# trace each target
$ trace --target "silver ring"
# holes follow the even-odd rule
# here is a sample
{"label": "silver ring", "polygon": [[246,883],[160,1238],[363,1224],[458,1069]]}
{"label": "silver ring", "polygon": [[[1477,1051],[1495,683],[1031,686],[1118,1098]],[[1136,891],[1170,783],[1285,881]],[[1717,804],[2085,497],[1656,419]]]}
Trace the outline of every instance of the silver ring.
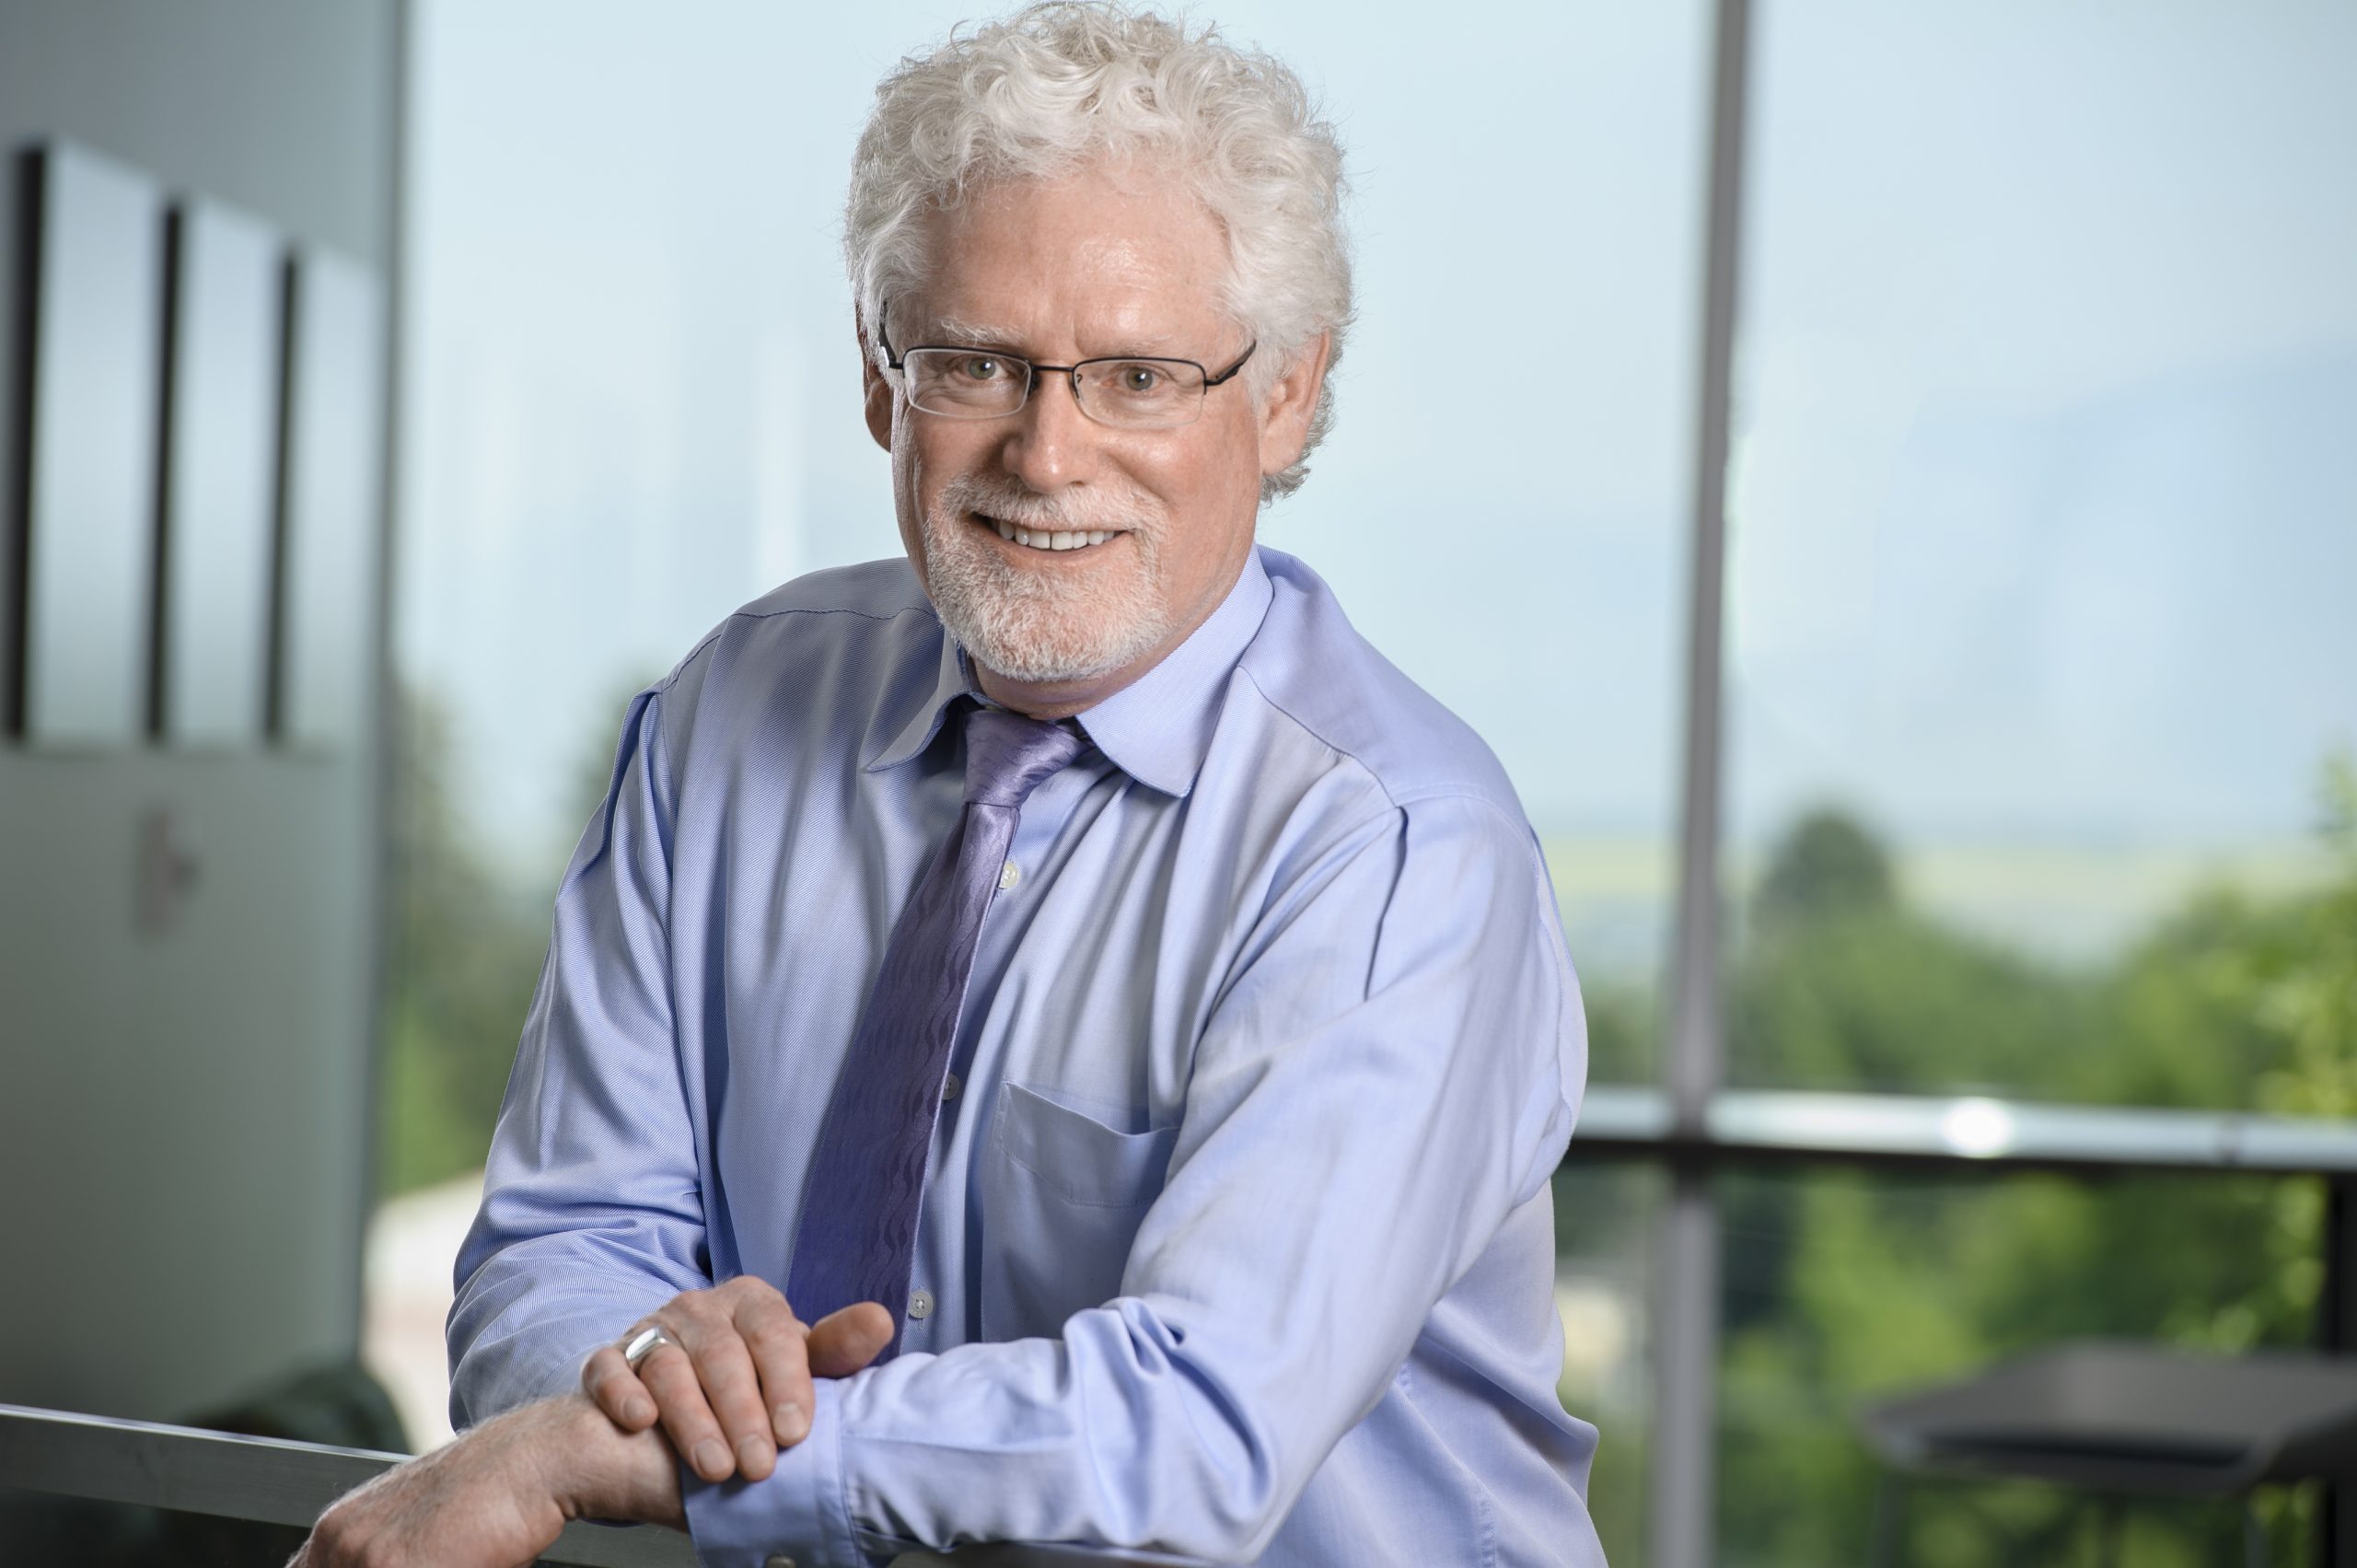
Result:
{"label": "silver ring", "polygon": [[671,1339],[660,1325],[646,1327],[629,1341],[622,1351],[625,1362],[633,1372],[636,1373],[646,1357],[657,1347],[666,1344],[676,1345],[677,1342]]}

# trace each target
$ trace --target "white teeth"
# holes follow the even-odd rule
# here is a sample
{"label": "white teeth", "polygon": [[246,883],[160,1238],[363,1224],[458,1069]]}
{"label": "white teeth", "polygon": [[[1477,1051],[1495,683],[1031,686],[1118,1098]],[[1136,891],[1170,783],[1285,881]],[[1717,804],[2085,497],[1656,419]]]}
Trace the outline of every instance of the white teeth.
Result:
{"label": "white teeth", "polygon": [[996,518],[988,519],[1003,540],[1042,551],[1051,552],[1079,549],[1104,543],[1115,536],[1116,530],[1062,530],[1031,529]]}

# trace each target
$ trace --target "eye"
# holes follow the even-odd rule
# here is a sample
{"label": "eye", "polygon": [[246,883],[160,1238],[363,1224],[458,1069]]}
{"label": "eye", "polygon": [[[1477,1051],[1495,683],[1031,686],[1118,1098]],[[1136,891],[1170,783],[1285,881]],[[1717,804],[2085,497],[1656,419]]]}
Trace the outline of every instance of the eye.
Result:
{"label": "eye", "polygon": [[978,382],[1000,378],[1004,373],[1003,363],[992,355],[967,355],[956,362],[955,372],[960,378]]}
{"label": "eye", "polygon": [[1138,364],[1121,366],[1117,374],[1116,384],[1120,391],[1131,394],[1151,393],[1158,389],[1165,377],[1161,372],[1154,366]]}

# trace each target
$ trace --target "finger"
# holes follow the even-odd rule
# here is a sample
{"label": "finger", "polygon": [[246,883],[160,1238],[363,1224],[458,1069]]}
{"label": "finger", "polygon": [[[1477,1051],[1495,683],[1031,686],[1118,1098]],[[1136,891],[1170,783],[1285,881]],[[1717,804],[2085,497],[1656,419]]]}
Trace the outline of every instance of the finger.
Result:
{"label": "finger", "polygon": [[703,1481],[725,1481],[736,1468],[718,1422],[709,1405],[696,1366],[686,1351],[677,1342],[658,1345],[643,1359],[638,1373],[657,1404],[662,1428],[676,1452]]}
{"label": "finger", "polygon": [[865,1367],[891,1341],[895,1324],[890,1312],[878,1303],[863,1301],[827,1315],[808,1330],[807,1354],[811,1373],[818,1377],[843,1377]]}
{"label": "finger", "polygon": [[627,1432],[638,1432],[652,1424],[656,1417],[656,1402],[617,1346],[609,1344],[593,1353],[584,1364],[583,1388],[611,1421]]}
{"label": "finger", "polygon": [[763,1480],[774,1469],[775,1439],[750,1352],[733,1319],[720,1311],[700,1313],[685,1324],[680,1342],[691,1357],[708,1408],[716,1419],[734,1464],[750,1480]]}
{"label": "finger", "polygon": [[731,1319],[750,1354],[758,1375],[760,1392],[775,1441],[782,1446],[795,1445],[808,1434],[813,1405],[809,1368],[804,1345],[808,1330],[795,1316],[781,1294],[746,1294],[735,1306]]}

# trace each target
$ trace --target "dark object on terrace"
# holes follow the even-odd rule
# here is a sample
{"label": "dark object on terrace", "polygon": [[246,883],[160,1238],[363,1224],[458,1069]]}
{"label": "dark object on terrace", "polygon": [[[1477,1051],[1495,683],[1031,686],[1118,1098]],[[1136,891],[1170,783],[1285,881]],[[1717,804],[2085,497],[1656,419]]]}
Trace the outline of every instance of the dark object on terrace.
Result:
{"label": "dark object on terrace", "polygon": [[1966,1380],[1880,1401],[1862,1413],[1866,1440],[1891,1470],[1877,1496],[1871,1562],[1892,1563],[1900,1535],[1907,1476],[2038,1480],[2098,1495],[2097,1562],[2109,1566],[2118,1559],[2118,1507],[2123,1495],[2241,1497],[2245,1503],[2245,1561],[2254,1568],[2265,1559],[2265,1542],[2249,1499],[2258,1486],[2312,1481],[2357,1483],[2357,1356],[2264,1351],[2237,1357],[2205,1356],[2135,1342],[2087,1342],[2061,1346],[1997,1365]]}

